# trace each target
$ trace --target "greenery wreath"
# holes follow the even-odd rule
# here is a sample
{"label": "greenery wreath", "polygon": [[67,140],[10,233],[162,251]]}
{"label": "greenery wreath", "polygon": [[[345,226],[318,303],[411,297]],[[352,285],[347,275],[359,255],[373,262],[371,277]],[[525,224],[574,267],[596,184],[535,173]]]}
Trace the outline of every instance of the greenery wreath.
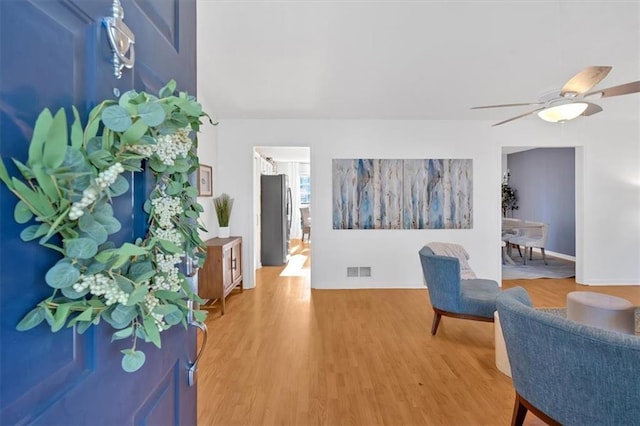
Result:
{"label": "greenery wreath", "polygon": [[[198,169],[197,138],[201,117],[208,117],[194,98],[183,92],[175,96],[176,82],[170,81],[160,92],[158,97],[142,92],[128,91],[117,100],[104,100],[90,112],[87,124],[83,129],[77,108],[73,107],[74,120],[69,129],[65,112],[62,108],[54,116],[47,108],[41,112],[35,124],[26,163],[12,159],[23,179],[10,177],[4,163],[0,160],[0,179],[18,199],[14,212],[15,221],[20,224],[36,221],[20,233],[22,241],[38,240],[41,245],[59,252],[63,257],[46,272],[45,281],[53,290],[52,295],[43,300],[20,321],[16,328],[22,331],[30,329],[46,320],[54,333],[64,327],[74,327],[79,334],[103,320],[116,329],[112,340],[132,338],[132,348],[123,350],[122,368],[129,373],[138,370],[145,363],[145,355],[136,345],[139,338],[161,348],[161,332],[180,323],[187,327],[187,316],[193,301],[201,302],[178,267],[186,253],[196,256],[201,267],[207,253],[197,230],[202,228],[197,222],[203,209],[197,202],[198,191],[189,181],[189,175]],[[122,229],[114,215],[111,199],[127,192],[130,184],[121,173],[142,171],[145,161],[156,181],[143,209],[150,219],[147,236],[117,247],[108,237]],[[195,320],[203,321],[207,312],[195,310]]]}

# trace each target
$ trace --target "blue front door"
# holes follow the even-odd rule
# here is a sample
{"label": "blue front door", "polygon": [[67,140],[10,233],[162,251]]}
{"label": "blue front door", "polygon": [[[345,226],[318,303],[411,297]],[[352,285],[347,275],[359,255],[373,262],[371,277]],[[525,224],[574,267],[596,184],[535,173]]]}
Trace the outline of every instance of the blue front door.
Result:
{"label": "blue front door", "polygon": [[[41,300],[50,295],[50,289],[44,282],[44,274],[58,259],[55,253],[34,242],[25,244],[19,236],[24,226],[14,223],[13,212],[17,200],[4,186],[0,184],[0,424],[84,425],[171,424],[196,424],[196,387],[187,385],[187,369],[196,352],[196,330],[176,326],[163,333],[162,350],[145,343],[146,364],[135,373],[125,373],[121,367],[121,350],[131,345],[126,341],[111,342],[112,329],[104,322],[81,335],[68,328],[53,334],[46,323],[23,333],[14,328],[22,317]],[[155,93],[170,79],[176,79],[179,90],[195,94],[195,0],[122,0],[125,22],[135,35],[135,67],[124,71],[121,80],[113,75],[112,56],[102,18],[111,15],[112,0],[0,0],[0,154],[9,168],[13,157],[25,162],[34,122],[45,106],[54,111],[76,105],[85,121],[88,111],[102,100],[133,89]],[[141,206],[147,195],[146,179],[136,177],[128,195],[118,197],[114,208],[123,227],[116,237],[119,243],[144,235],[147,224]]]}

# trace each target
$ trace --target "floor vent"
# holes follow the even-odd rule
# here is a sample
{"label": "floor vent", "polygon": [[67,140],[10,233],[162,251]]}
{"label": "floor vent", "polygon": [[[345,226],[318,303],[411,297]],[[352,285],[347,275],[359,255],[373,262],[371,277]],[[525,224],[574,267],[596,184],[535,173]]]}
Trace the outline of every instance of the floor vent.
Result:
{"label": "floor vent", "polygon": [[357,267],[347,267],[347,277],[358,277],[359,275],[359,268]]}

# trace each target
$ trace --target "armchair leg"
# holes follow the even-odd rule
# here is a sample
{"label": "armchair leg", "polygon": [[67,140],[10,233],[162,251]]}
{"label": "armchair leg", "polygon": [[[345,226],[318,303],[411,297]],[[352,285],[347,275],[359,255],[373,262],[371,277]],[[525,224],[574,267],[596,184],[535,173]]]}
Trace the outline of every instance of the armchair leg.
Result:
{"label": "armchair leg", "polygon": [[439,323],[441,318],[441,314],[437,311],[434,308],[434,316],[431,330],[431,334],[434,335],[436,334]]}
{"label": "armchair leg", "polygon": [[522,403],[520,396],[516,391],[516,395],[511,425],[514,426],[522,426],[528,410]]}
{"label": "armchair leg", "polygon": [[541,248],[541,250],[543,261],[545,265],[548,265],[548,263],[546,259],[545,249],[543,248]]}
{"label": "armchair leg", "polygon": [[521,256],[519,257],[523,257],[522,254],[520,247],[520,245],[517,245],[519,255]]}

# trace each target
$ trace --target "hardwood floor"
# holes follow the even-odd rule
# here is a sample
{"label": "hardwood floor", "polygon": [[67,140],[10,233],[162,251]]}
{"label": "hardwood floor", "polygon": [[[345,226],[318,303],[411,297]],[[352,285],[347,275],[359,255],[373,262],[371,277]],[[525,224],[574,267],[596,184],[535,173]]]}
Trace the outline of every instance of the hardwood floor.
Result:
{"label": "hardwood floor", "polygon": [[[198,376],[198,421],[201,425],[510,425],[514,396],[511,380],[496,369],[494,361],[493,323],[443,318],[436,337],[430,335],[432,312],[426,290],[310,290],[309,279],[310,244],[298,242],[291,267],[264,267],[257,274],[257,288],[228,296],[225,316],[220,316],[219,308],[210,309],[208,318],[209,342],[200,365]],[[572,279],[560,280],[516,280],[503,282],[504,289],[520,284],[527,289],[536,307],[565,306],[566,293],[578,289],[618,295],[640,305],[640,287],[587,287],[576,285]],[[525,425],[544,424],[529,413]]]}

